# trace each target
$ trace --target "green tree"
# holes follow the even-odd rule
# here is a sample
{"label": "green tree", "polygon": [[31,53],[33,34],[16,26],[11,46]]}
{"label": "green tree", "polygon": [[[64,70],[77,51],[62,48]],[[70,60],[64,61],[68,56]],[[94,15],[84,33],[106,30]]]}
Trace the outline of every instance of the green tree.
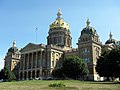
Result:
{"label": "green tree", "polygon": [[109,77],[113,78],[120,77],[120,48],[116,48],[114,49],[110,50],[112,51],[105,51],[98,59],[96,67],[96,70],[101,77],[105,77],[109,78]]}
{"label": "green tree", "polygon": [[16,78],[13,72],[12,73],[8,67],[4,67],[4,69],[2,69],[0,73],[1,75],[1,79],[3,79],[3,81],[11,81],[15,79],[16,79]]}
{"label": "green tree", "polygon": [[54,77],[60,77],[61,76],[62,77],[66,77],[74,79],[78,79],[79,77],[83,77],[83,76],[88,74],[89,72],[86,65],[83,60],[78,57],[78,56],[73,55],[71,56],[66,57],[64,61],[63,62],[62,68],[57,70],[54,70],[53,73],[52,73]]}
{"label": "green tree", "polygon": [[59,78],[64,78],[62,69],[61,68],[59,69],[54,69],[52,72],[53,77],[57,78],[61,79]]}
{"label": "green tree", "polygon": [[120,77],[120,48],[116,48],[116,49],[111,50],[108,56],[109,64],[111,68],[110,69],[111,73],[112,71],[112,76],[116,78],[116,77]]}
{"label": "green tree", "polygon": [[62,68],[63,72],[66,77],[74,79],[78,79],[79,77],[83,77],[83,76],[88,74],[88,70],[86,65],[83,60],[78,57],[79,56],[72,55],[67,57],[66,57],[63,63],[63,67]]}
{"label": "green tree", "polygon": [[4,73],[3,72],[3,68],[0,72],[0,80],[3,79]]}

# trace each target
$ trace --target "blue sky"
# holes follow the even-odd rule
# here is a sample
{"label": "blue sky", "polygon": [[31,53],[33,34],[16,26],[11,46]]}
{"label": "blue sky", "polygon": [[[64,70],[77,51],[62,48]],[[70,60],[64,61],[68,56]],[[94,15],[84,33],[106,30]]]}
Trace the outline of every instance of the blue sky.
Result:
{"label": "blue sky", "polygon": [[119,40],[120,40],[120,31],[119,33],[120,27],[120,0],[0,0],[0,43],[1,41],[0,48],[0,69],[2,68],[4,64],[4,60],[3,60],[6,54],[8,49],[12,46],[12,43],[15,39],[17,43],[17,47],[22,48],[27,44],[30,42],[35,43],[36,41],[36,32],[35,28],[37,27],[38,28],[38,32],[37,33],[38,37],[37,42],[40,43],[46,44],[46,37],[48,36],[49,26],[56,18],[57,17],[56,15],[59,8],[62,10],[62,16],[66,22],[70,24],[71,29],[72,43],[73,47],[77,47],[76,44],[80,35],[81,30],[86,26],[86,19],[89,18],[91,22],[91,24],[90,25],[96,29],[102,43],[104,44],[104,42],[110,37],[108,36],[111,30],[114,39]]}

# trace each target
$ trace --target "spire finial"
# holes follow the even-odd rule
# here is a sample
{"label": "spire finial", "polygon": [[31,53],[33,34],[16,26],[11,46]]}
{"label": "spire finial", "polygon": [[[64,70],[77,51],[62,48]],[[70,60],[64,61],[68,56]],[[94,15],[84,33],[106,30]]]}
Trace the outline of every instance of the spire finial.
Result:
{"label": "spire finial", "polygon": [[113,36],[111,32],[111,30],[109,35],[110,39],[112,39],[112,35]]}
{"label": "spire finial", "polygon": [[13,47],[16,47],[16,41],[14,39],[13,43]]}
{"label": "spire finial", "polygon": [[90,24],[90,22],[89,17],[86,22],[87,26],[88,28]]}
{"label": "spire finial", "polygon": [[58,9],[57,18],[57,19],[62,18],[62,14],[61,9]]}

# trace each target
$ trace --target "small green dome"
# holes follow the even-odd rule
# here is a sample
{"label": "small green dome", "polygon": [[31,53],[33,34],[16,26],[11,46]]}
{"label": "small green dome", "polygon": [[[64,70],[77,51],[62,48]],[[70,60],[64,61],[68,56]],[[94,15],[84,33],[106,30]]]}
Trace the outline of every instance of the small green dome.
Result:
{"label": "small green dome", "polygon": [[19,49],[16,47],[12,47],[8,49],[8,52],[14,53],[18,51]]}
{"label": "small green dome", "polygon": [[19,51],[19,50],[16,46],[16,41],[13,41],[13,46],[12,47],[8,49],[8,52],[14,53]]}
{"label": "small green dome", "polygon": [[92,27],[87,27],[83,28],[83,30],[81,31],[81,35],[86,34],[90,34],[97,35],[97,34],[96,30]]}
{"label": "small green dome", "polygon": [[111,43],[115,44],[116,40],[114,39],[110,39],[106,41],[105,44],[111,44]]}
{"label": "small green dome", "polygon": [[94,28],[90,26],[89,27],[90,22],[88,18],[86,22],[87,23],[86,27],[82,29],[84,30],[81,31],[81,35],[86,34],[92,35],[90,34],[98,36],[97,32],[96,32],[95,28]]}
{"label": "small green dome", "polygon": [[106,44],[111,44],[111,43],[115,44],[116,40],[111,37],[113,36],[111,32],[110,31],[109,38],[105,43]]}

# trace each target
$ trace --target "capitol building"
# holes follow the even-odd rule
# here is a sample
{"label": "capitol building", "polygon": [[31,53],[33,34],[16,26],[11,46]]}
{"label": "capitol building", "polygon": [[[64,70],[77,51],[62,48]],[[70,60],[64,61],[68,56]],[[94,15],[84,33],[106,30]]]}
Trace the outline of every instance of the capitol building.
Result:
{"label": "capitol building", "polygon": [[58,69],[62,67],[62,61],[64,60],[65,56],[72,55],[77,55],[84,60],[84,61],[88,66],[89,72],[88,79],[91,80],[96,80],[94,81],[100,80],[100,78],[95,69],[97,59],[101,54],[102,48],[109,49],[115,48],[115,47],[120,45],[120,42],[112,38],[112,34],[110,32],[110,37],[103,46],[102,44],[96,29],[90,26],[90,20],[88,19],[87,18],[86,25],[81,31],[79,38],[77,38],[78,40],[77,45],[78,47],[77,48],[73,48],[72,45],[72,39],[70,30],[70,26],[67,22],[66,23],[62,17],[62,13],[61,10],[58,10],[56,20],[54,21],[50,24],[47,39],[47,44],[39,44],[29,43],[24,47],[20,50],[17,48],[15,40],[13,43],[12,47],[9,48],[7,53],[6,54],[5,59],[5,63],[4,65],[9,67],[10,70],[14,72],[16,76],[19,80],[38,79],[47,79],[52,78],[52,72],[54,69]]}

